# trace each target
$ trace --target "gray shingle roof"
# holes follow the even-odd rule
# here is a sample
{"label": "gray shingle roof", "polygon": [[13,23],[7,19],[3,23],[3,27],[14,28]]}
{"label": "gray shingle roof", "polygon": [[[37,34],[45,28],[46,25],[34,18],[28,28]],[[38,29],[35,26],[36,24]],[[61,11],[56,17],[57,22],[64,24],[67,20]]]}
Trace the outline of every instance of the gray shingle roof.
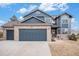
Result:
{"label": "gray shingle roof", "polygon": [[12,27],[10,28],[15,27],[13,26],[20,23],[20,21],[10,21],[8,22],[1,27],[6,27],[4,28],[8,27]]}
{"label": "gray shingle roof", "polygon": [[38,9],[35,9],[31,11],[31,12],[24,16],[25,17],[26,17],[31,14],[37,11],[39,11],[47,15],[52,18],[54,18],[52,16],[47,13],[43,11]]}
{"label": "gray shingle roof", "polygon": [[68,15],[71,19],[73,16],[65,12],[66,13],[63,13],[59,15],[55,18],[55,20],[60,17],[64,15]]}

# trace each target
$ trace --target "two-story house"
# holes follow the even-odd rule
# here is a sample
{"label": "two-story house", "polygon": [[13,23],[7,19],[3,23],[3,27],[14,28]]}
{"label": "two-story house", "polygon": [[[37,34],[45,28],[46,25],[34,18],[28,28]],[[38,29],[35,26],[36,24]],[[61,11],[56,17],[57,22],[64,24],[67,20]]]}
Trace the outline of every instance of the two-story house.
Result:
{"label": "two-story house", "polygon": [[71,32],[71,22],[72,16],[66,13],[62,14],[58,16],[52,16],[40,10],[37,9],[32,11],[31,12],[23,17],[25,19],[21,21],[17,20],[19,21],[11,21],[7,23],[2,26],[4,31],[4,38],[5,40],[9,40],[24,41],[51,41],[52,39],[52,37],[57,37],[57,36],[61,37],[63,35],[69,35]]}

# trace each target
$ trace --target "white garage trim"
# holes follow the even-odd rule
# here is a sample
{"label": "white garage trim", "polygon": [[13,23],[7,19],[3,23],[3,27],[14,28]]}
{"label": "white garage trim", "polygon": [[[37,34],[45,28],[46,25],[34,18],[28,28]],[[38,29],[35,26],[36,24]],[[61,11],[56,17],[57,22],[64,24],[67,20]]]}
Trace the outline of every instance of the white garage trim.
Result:
{"label": "white garage trim", "polygon": [[9,30],[14,30],[14,28],[4,28],[3,31],[3,36],[4,40],[7,40],[7,33],[6,35],[8,29]]}
{"label": "white garage trim", "polygon": [[35,26],[31,25],[33,26],[14,26],[14,40],[19,41],[19,29],[47,29],[47,41],[51,41],[51,26],[40,26],[42,25],[37,26],[33,25]]}

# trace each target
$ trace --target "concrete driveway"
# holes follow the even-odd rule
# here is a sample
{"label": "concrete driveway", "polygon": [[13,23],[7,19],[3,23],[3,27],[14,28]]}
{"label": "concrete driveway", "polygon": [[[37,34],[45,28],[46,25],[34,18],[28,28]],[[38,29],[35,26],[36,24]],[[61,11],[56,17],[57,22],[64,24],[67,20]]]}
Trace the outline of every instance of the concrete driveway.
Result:
{"label": "concrete driveway", "polygon": [[33,41],[0,41],[0,56],[51,56],[50,50],[48,44],[48,43],[43,41],[39,42],[35,41],[37,42]]}

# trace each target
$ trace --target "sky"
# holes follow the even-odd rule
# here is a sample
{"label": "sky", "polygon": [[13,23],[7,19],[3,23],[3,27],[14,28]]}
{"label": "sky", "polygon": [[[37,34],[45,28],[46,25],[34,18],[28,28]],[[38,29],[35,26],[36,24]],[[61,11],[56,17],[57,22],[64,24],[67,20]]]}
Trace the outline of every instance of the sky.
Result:
{"label": "sky", "polygon": [[49,14],[50,15],[59,15],[66,12],[71,15],[73,16],[71,23],[72,21],[72,29],[75,30],[79,30],[79,3],[0,3],[0,25],[4,24],[8,21],[9,21],[12,16],[15,15],[17,16],[18,20],[23,20],[23,16],[27,14],[34,9],[39,9]]}

